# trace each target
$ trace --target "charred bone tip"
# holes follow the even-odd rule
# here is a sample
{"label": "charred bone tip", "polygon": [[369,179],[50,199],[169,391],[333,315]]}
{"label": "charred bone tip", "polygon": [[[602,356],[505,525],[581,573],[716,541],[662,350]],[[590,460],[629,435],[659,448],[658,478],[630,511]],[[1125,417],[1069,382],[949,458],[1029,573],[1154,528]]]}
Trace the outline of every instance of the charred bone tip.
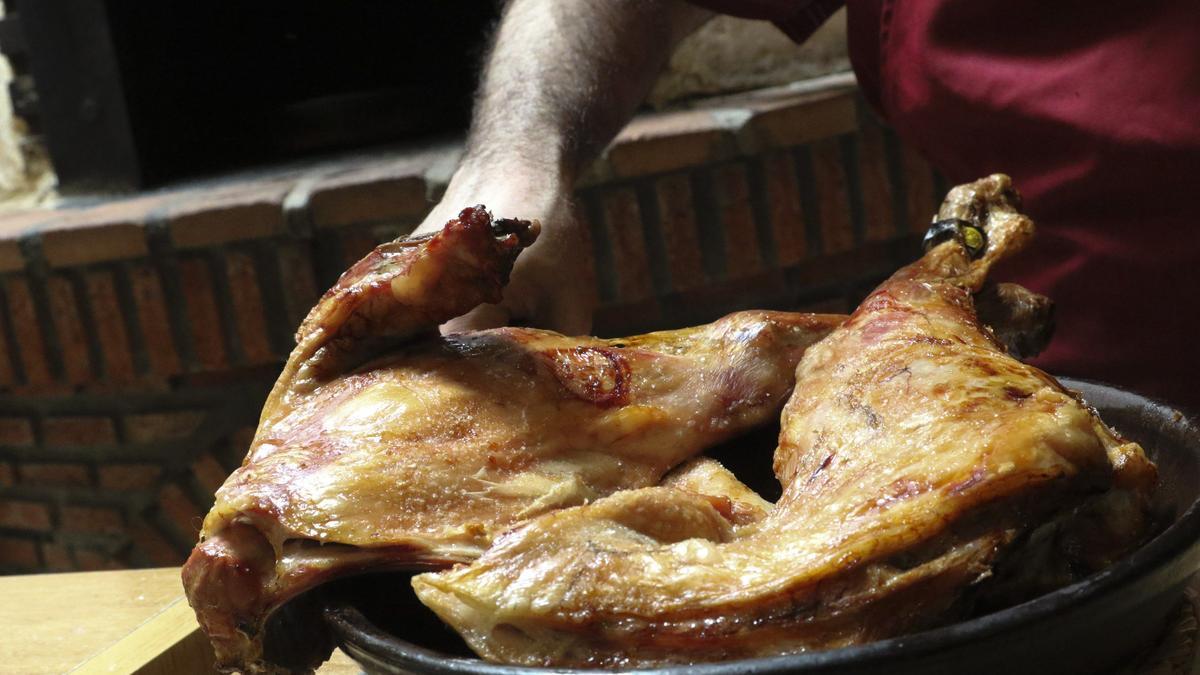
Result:
{"label": "charred bone tip", "polygon": [[510,218],[494,218],[492,213],[482,204],[463,208],[456,219],[464,223],[474,223],[487,226],[495,238],[502,239],[515,235],[522,247],[526,247],[532,244],[540,233],[541,227],[539,221]]}

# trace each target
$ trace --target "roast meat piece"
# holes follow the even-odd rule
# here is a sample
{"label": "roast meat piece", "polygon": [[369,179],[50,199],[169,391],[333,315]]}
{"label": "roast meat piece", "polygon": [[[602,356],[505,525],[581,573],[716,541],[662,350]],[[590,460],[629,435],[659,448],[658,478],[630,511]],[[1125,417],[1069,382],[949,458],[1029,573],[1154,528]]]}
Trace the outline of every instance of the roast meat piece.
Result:
{"label": "roast meat piece", "polygon": [[269,615],[292,597],[334,577],[371,570],[439,568],[477,558],[497,535],[526,519],[560,508],[582,504],[621,490],[655,485],[672,468],[707,447],[777,417],[793,385],[794,369],[804,351],[845,320],[844,316],[755,311],[732,314],[709,325],[613,340],[565,336],[541,330],[510,327],[439,337],[437,325],[483,302],[497,302],[516,254],[535,239],[538,225],[520,221],[493,221],[482,208],[467,209],[434,237],[385,244],[352,268],[318,304],[298,331],[298,344],[263,410],[260,426],[244,464],[222,486],[183,574],[188,596],[223,668],[259,672],[312,667],[309,655],[285,664],[264,655],[263,635]]}
{"label": "roast meat piece", "polygon": [[1048,375],[1011,357],[993,332],[978,322],[972,299],[993,263],[1019,249],[1034,232],[1006,176],[993,176],[952,190],[937,219],[950,236],[879,286],[835,333],[807,351],[797,369],[795,389],[785,407],[774,467],[784,493],[773,507],[756,502],[736,480],[710,467],[691,467],[665,486],[622,491],[587,505],[546,513],[500,537],[477,562],[414,577],[416,594],[486,659],[522,665],[622,668],[782,654],[854,644],[910,632],[961,617],[976,603],[1014,602],[1100,569],[1138,543],[1148,530],[1148,504],[1157,474],[1140,447],[1110,430],[1086,404]]}

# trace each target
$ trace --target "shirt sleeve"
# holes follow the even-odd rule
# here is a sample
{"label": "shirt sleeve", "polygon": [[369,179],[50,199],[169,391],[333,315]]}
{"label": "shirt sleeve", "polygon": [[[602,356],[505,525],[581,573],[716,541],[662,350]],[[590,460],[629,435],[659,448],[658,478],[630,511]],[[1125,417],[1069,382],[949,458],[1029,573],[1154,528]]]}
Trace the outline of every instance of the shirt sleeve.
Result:
{"label": "shirt sleeve", "polygon": [[687,0],[693,4],[723,14],[750,19],[771,21],[797,43],[802,43],[810,36],[834,13],[844,5],[844,0]]}

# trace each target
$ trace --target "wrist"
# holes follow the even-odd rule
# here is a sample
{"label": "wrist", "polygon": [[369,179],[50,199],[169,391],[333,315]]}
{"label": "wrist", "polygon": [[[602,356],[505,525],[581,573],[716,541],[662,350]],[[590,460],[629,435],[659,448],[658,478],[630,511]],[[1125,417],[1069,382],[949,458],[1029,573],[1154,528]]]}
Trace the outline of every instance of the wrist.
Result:
{"label": "wrist", "polygon": [[439,230],[449,219],[455,217],[462,208],[482,203],[495,217],[542,219],[544,227],[553,223],[570,203],[571,183],[562,172],[554,168],[518,161],[482,162],[469,158],[465,158],[455,172],[439,202],[416,232],[421,233]]}

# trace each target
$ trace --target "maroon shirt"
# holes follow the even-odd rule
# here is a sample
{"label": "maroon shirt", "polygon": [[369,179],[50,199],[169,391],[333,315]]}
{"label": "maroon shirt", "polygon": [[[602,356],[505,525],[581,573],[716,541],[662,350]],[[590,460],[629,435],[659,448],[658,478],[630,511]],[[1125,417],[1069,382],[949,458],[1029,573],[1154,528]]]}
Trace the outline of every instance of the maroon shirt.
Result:
{"label": "maroon shirt", "polygon": [[[1017,281],[1056,300],[1058,308],[1057,332],[1050,348],[1034,362],[1052,373],[1104,380],[1200,412],[1200,303],[1200,211],[1190,200],[1200,194],[1200,7],[1195,0],[1152,0],[1135,3],[1011,0],[848,0],[851,59],[864,94],[908,144],[922,152],[955,184],[995,172],[1009,173],[1025,199],[1025,208],[1039,226],[1035,244],[997,274],[997,279]],[[804,40],[840,4],[815,0],[696,0],[700,4],[735,15],[772,19],[795,40]]]}

